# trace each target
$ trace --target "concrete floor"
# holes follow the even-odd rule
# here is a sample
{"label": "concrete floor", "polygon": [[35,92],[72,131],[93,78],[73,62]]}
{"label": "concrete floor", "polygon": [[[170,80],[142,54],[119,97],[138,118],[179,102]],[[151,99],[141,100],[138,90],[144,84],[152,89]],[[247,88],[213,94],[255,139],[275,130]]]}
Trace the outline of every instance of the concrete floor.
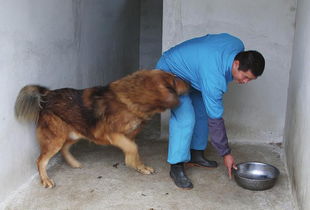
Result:
{"label": "concrete floor", "polygon": [[232,144],[232,150],[237,162],[256,160],[272,164],[279,168],[281,174],[276,184],[272,189],[258,192],[246,190],[238,186],[233,179],[229,180],[221,159],[211,147],[206,151],[207,158],[217,160],[220,164],[217,169],[187,168],[187,174],[191,179],[195,188],[191,190],[181,190],[176,187],[169,176],[169,166],[166,162],[167,150],[167,142],[150,140],[144,141],[139,140],[140,153],[145,163],[155,168],[157,173],[150,175],[143,175],[125,166],[122,152],[116,148],[97,146],[84,141],[72,147],[72,152],[84,166],[81,170],[71,168],[57,155],[48,171],[49,175],[56,183],[56,187],[52,189],[45,189],[40,185],[38,175],[5,204],[5,210],[55,209],[60,210],[70,209],[74,210],[95,209],[137,210],[182,209],[189,210],[193,209],[216,210],[289,210],[295,209],[290,191],[286,170],[279,154],[280,149],[278,145],[252,145]]}

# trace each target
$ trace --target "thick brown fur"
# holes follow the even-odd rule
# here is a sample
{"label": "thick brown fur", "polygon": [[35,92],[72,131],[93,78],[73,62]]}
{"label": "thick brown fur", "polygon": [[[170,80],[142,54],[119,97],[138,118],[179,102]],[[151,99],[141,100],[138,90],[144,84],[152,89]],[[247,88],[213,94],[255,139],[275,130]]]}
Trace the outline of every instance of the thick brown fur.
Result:
{"label": "thick brown fur", "polygon": [[36,132],[40,147],[41,153],[37,160],[37,164],[42,184],[45,187],[51,188],[56,184],[47,176],[46,167],[48,162],[54,155],[60,151],[69,165],[75,168],[81,167],[81,165],[72,155],[69,150],[72,144],[76,143],[80,139],[87,139],[97,144],[110,145],[116,146],[124,152],[126,165],[135,169],[141,173],[146,174],[154,173],[154,169],[143,164],[140,159],[137,146],[134,139],[141,129],[141,124],[152,117],[155,114],[174,107],[178,105],[179,101],[178,96],[187,92],[188,88],[187,84],[173,75],[160,70],[141,70],[107,85],[79,90],[67,88],[52,90],[36,85],[29,85],[22,88],[17,98],[15,105],[15,112],[18,119],[23,119],[36,122],[37,127]]}

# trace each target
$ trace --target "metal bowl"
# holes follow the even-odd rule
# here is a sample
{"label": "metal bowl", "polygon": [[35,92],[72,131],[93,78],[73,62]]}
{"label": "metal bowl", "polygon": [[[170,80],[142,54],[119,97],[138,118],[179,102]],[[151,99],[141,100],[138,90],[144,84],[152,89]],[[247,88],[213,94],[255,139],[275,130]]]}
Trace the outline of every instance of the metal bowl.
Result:
{"label": "metal bowl", "polygon": [[234,170],[234,178],[238,185],[246,189],[257,191],[270,189],[271,188],[275,185],[277,179],[280,173],[278,169],[275,167],[269,164],[258,162],[245,162],[243,163],[237,164],[237,170]]}

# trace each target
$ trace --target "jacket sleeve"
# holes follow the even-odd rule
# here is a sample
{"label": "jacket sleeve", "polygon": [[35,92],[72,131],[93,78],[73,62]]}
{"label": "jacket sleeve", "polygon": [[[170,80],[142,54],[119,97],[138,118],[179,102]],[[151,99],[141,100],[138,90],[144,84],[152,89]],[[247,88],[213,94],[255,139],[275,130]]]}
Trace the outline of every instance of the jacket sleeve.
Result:
{"label": "jacket sleeve", "polygon": [[215,119],[208,118],[208,124],[211,141],[212,144],[216,149],[219,155],[224,156],[228,154],[230,154],[231,150],[229,147],[228,142],[227,133],[226,135],[226,130],[223,118]]}

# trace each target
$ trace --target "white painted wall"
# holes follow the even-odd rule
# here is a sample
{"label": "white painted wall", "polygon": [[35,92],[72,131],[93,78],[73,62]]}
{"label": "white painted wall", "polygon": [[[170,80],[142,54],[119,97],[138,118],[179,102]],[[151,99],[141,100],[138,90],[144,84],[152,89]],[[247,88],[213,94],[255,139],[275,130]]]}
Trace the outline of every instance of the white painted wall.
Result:
{"label": "white painted wall", "polygon": [[[257,80],[246,85],[240,85],[232,84],[224,98],[225,106],[225,112],[224,117],[228,131],[229,140],[242,141],[280,141],[282,140],[285,117],[288,84],[294,29],[294,23],[296,3],[295,0],[275,0],[271,1],[267,0],[254,1],[238,0],[233,1],[229,0],[195,0],[191,1],[183,0],[164,0],[163,23],[163,50],[165,51],[176,44],[188,39],[210,33],[218,33],[227,32],[239,37],[245,44],[246,49],[254,49],[262,52],[266,60],[266,67],[265,72],[262,77]],[[163,136],[167,135],[167,115],[163,115],[162,126]]]}
{"label": "white painted wall", "polygon": [[34,125],[20,124],[15,120],[13,110],[15,99],[21,87],[30,83],[37,83],[53,88],[69,87],[80,88],[104,84],[137,69],[139,65],[139,26],[140,4],[138,0],[134,1],[118,0],[119,1],[99,0],[84,1],[78,0],[54,0],[50,1],[32,0],[0,0],[0,96],[1,100],[0,109],[0,203],[13,191],[37,172],[35,163],[39,152],[34,133]]}
{"label": "white painted wall", "polygon": [[285,128],[285,150],[288,169],[293,191],[297,198],[298,204],[301,210],[306,210],[310,209],[310,183],[309,179],[310,175],[310,166],[309,168],[310,153],[310,73],[309,69],[310,65],[310,1],[306,0],[298,0],[297,5],[296,28],[294,44],[292,65],[290,73],[290,79],[288,95],[287,116]]}

